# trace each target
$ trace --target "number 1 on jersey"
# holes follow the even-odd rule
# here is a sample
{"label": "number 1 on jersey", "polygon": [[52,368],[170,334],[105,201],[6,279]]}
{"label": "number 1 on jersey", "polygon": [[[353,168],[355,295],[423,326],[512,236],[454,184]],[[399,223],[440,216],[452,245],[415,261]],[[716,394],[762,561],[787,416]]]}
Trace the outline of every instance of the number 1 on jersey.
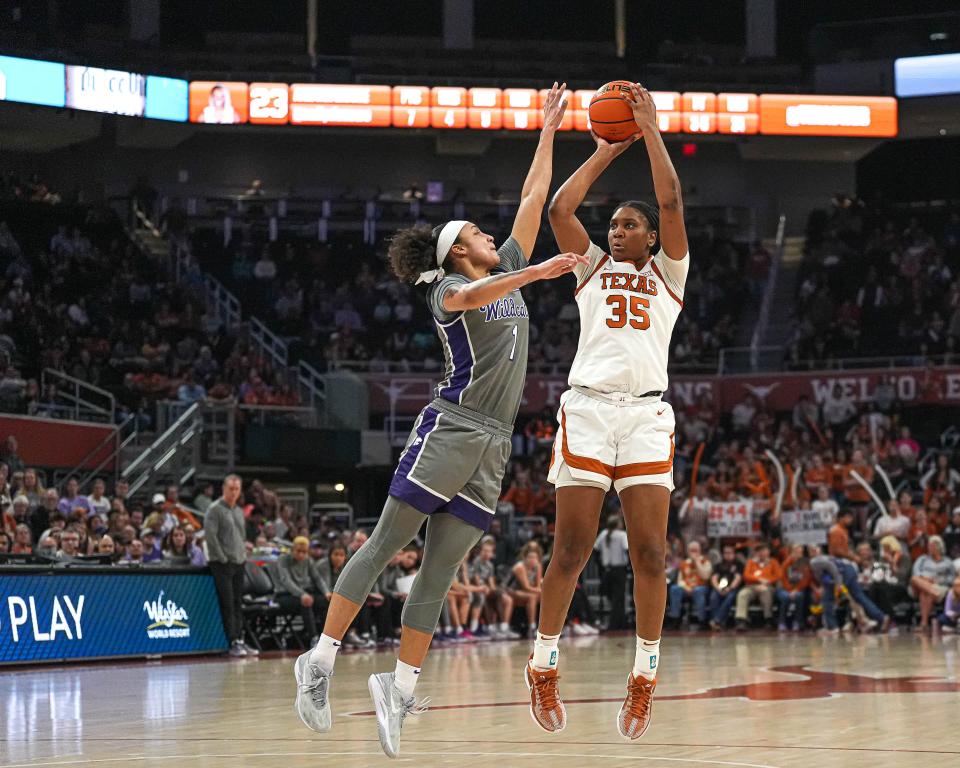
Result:
{"label": "number 1 on jersey", "polygon": [[514,323],[512,332],[513,338],[513,343],[511,351],[509,358],[510,361],[514,361],[518,336],[518,326]]}

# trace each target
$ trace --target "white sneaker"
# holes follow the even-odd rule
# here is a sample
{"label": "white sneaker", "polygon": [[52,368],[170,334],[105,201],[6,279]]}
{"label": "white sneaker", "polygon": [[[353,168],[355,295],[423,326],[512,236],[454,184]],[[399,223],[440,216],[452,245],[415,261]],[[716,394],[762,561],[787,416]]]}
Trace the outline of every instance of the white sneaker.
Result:
{"label": "white sneaker", "polygon": [[570,625],[571,631],[574,636],[585,636],[591,634],[582,624],[578,623],[574,623]]}
{"label": "white sneaker", "polygon": [[396,687],[394,673],[381,673],[372,675],[368,678],[368,689],[372,697],[376,712],[378,725],[378,733],[381,745],[386,755],[391,758],[398,758],[400,753],[400,734],[406,714],[420,714],[425,711],[428,700],[418,701],[412,697],[405,702]]}
{"label": "white sneaker", "polygon": [[593,635],[600,635],[600,630],[596,627],[592,625],[588,624],[581,625],[587,630],[588,634]]}
{"label": "white sneaker", "polygon": [[329,683],[333,673],[325,674],[317,664],[310,663],[310,649],[299,656],[295,664],[295,676],[297,684],[297,693],[295,705],[299,717],[306,726],[315,732],[322,733],[329,731],[332,724],[332,713],[329,701]]}
{"label": "white sneaker", "polygon": [[241,641],[237,640],[232,643],[228,653],[231,657],[240,658],[248,656],[247,651],[244,645]]}
{"label": "white sneaker", "polygon": [[506,630],[502,630],[501,633],[503,639],[512,640],[522,639],[521,638],[520,634],[508,627]]}

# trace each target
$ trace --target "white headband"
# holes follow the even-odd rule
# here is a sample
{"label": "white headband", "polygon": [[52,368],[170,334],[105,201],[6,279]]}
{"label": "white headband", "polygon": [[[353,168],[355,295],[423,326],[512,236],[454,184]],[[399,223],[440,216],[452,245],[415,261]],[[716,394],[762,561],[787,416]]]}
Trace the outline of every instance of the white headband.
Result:
{"label": "white headband", "polygon": [[442,265],[464,226],[470,222],[462,220],[452,220],[443,226],[439,236],[436,249],[437,269],[421,272],[415,284],[423,282],[428,283],[441,279],[445,275]]}

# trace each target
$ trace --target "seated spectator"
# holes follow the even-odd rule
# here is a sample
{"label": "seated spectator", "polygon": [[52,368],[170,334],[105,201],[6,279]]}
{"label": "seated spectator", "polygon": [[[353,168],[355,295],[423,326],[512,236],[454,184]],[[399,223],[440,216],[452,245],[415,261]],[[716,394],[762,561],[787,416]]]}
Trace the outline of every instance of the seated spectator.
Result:
{"label": "seated spectator", "polygon": [[164,557],[160,542],[160,537],[152,528],[145,527],[141,532],[142,554],[141,562],[145,564],[163,561]]}
{"label": "seated spectator", "polygon": [[943,611],[937,616],[935,627],[939,625],[945,633],[953,633],[957,632],[960,621],[960,575],[954,581],[952,586],[946,596]]}
{"label": "seated spectator", "polygon": [[816,497],[811,505],[811,509],[817,513],[824,525],[828,526],[832,526],[836,524],[839,511],[839,506],[836,501],[832,498],[830,488],[827,484],[823,483],[816,487]]}
{"label": "seated spectator", "polygon": [[836,524],[828,530],[828,553],[831,557],[845,559],[855,563],[860,562],[858,557],[850,548],[850,530],[854,523],[855,515],[851,508],[845,507],[840,513]]}
{"label": "seated spectator", "polygon": [[915,631],[924,632],[929,629],[929,620],[935,606],[944,600],[956,576],[956,570],[952,561],[945,557],[943,540],[939,536],[931,535],[928,542],[927,553],[922,555],[914,562],[911,581],[911,586],[920,601],[920,619]]}
{"label": "seated spectator", "polygon": [[789,555],[782,565],[780,584],[776,591],[776,595],[779,603],[779,612],[778,631],[787,631],[787,619],[789,608],[793,607],[793,618],[791,626],[793,631],[800,631],[805,624],[806,616],[807,594],[811,581],[810,571],[803,545],[793,545]]}
{"label": "seated spectator", "polygon": [[90,508],[90,512],[98,514],[106,518],[110,511],[111,507],[111,502],[105,495],[105,483],[102,479],[98,478],[94,480],[91,494],[87,498]]}
{"label": "seated spectator", "polygon": [[291,552],[280,556],[274,568],[277,586],[277,600],[283,610],[292,613],[299,613],[304,623],[304,627],[312,646],[316,643],[319,636],[317,624],[322,625],[332,593],[332,586],[325,581],[317,564],[309,558],[309,540],[305,537],[298,537],[294,540]]}
{"label": "seated spectator", "polygon": [[907,542],[912,560],[915,562],[927,552],[929,537],[937,535],[936,527],[928,521],[925,510],[921,509],[916,512],[914,519],[914,523],[910,530],[909,536]]}
{"label": "seated spectator", "polygon": [[62,563],[67,563],[71,562],[77,557],[84,553],[80,552],[80,534],[71,526],[62,531],[60,535],[60,544],[58,556],[58,560]]}
{"label": "seated spectator", "polygon": [[902,542],[890,534],[880,540],[880,569],[874,568],[867,589],[869,596],[886,615],[893,615],[895,606],[910,599],[907,589],[910,584],[912,562],[910,556]]}
{"label": "seated spectator", "polygon": [[747,561],[744,571],[744,585],[737,594],[735,616],[738,630],[747,629],[748,610],[751,603],[758,599],[762,608],[764,620],[768,626],[773,626],[773,603],[776,585],[781,576],[780,564],[770,556],[770,546],[763,542],[755,547],[753,557]]}
{"label": "seated spectator", "polygon": [[476,586],[471,583],[467,571],[467,558],[465,557],[456,572],[447,594],[446,603],[448,618],[444,623],[444,630],[440,637],[441,640],[450,640],[456,642],[466,642],[475,640],[474,636],[466,627],[469,622],[469,608],[472,592],[482,590],[482,586]]}
{"label": "seated spectator", "polygon": [[79,479],[75,476],[71,476],[67,482],[65,495],[58,501],[57,508],[67,520],[74,517],[77,510],[81,510],[84,518],[91,508],[87,498],[79,494]]}
{"label": "seated spectator", "polygon": [[187,370],[183,377],[183,383],[178,387],[177,398],[181,403],[190,404],[202,401],[206,398],[207,393],[205,388],[202,384],[195,381],[193,370]]}
{"label": "seated spectator", "polygon": [[164,539],[162,550],[164,564],[168,565],[201,567],[207,563],[202,550],[187,539],[187,533],[183,528],[178,526],[170,531]]}
{"label": "seated spectator", "polygon": [[513,601],[508,592],[498,586],[494,561],[496,549],[496,542],[492,536],[486,535],[481,539],[479,551],[470,566],[469,573],[473,585],[487,588],[475,592],[471,602],[470,631],[476,635],[482,631],[479,622],[484,613],[487,617],[485,634],[489,635],[494,639],[516,639],[520,636],[511,629],[509,623],[513,609]]}
{"label": "seated spectator", "polygon": [[11,552],[11,540],[9,534],[5,531],[0,530],[0,554],[5,554]]}
{"label": "seated spectator", "polygon": [[528,635],[532,640],[536,635],[537,619],[541,594],[541,588],[543,575],[542,552],[540,545],[531,541],[524,545],[519,554],[519,559],[512,567],[505,586],[515,605],[526,609],[528,629]]}
{"label": "seated spectator", "polygon": [[15,528],[13,544],[10,551],[14,554],[31,554],[33,551],[31,530],[28,525],[21,523]]}
{"label": "seated spectator", "polygon": [[710,581],[712,592],[710,596],[710,625],[712,630],[722,630],[726,625],[730,612],[742,583],[743,566],[736,556],[736,548],[731,544],[725,544],[722,549],[722,559],[714,568]]}
{"label": "seated spectator", "polygon": [[[319,560],[317,564],[317,570],[323,583],[334,586],[347,561],[347,549],[342,545],[338,543],[330,547],[327,557]],[[364,606],[354,623],[345,635],[343,640],[344,644],[351,647],[364,649],[372,647],[376,644],[361,637],[356,628],[366,619],[366,606]],[[308,547],[312,548],[314,544],[319,544],[319,542],[308,542]]]}
{"label": "seated spectator", "polygon": [[955,560],[960,558],[960,505],[952,510],[951,521],[944,530],[942,535],[948,557]]}
{"label": "seated spectator", "polygon": [[123,562],[131,564],[143,564],[144,548],[143,542],[138,539],[134,538],[128,542],[126,549],[126,553],[123,558]]}
{"label": "seated spectator", "polygon": [[116,549],[115,542],[109,534],[104,534],[100,539],[97,546],[96,554],[102,554],[110,555],[112,560],[116,561]]}
{"label": "seated spectator", "polygon": [[908,539],[911,527],[911,522],[901,511],[899,501],[892,499],[888,503],[888,514],[879,516],[874,526],[873,539],[880,539],[891,535],[905,543]]}
{"label": "seated spectator", "polygon": [[51,535],[45,535],[40,541],[37,547],[34,551],[35,555],[45,558],[55,563],[59,558],[59,545],[57,539]]}
{"label": "seated spectator", "polygon": [[198,492],[193,499],[193,506],[202,513],[205,513],[207,509],[214,500],[214,484],[211,482],[205,482],[198,486]]}
{"label": "seated spectator", "polygon": [[707,617],[707,605],[710,589],[709,584],[713,569],[710,560],[702,554],[700,542],[694,539],[688,543],[688,557],[681,562],[678,570],[677,581],[668,587],[668,604],[666,614],[676,628],[680,624],[683,601],[690,601],[692,605],[692,617],[690,629],[694,630],[706,625]]}

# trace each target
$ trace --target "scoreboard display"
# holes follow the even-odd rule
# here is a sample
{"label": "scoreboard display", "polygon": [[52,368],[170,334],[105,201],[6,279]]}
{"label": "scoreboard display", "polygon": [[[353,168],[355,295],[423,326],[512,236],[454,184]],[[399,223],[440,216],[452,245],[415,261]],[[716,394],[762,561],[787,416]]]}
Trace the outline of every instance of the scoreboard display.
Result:
{"label": "scoreboard display", "polygon": [[[529,131],[542,128],[542,108],[548,90],[482,87],[435,87],[404,85],[249,83],[242,110],[251,123],[334,126]],[[889,137],[897,135],[897,102],[890,97],[688,92],[653,92],[661,133]],[[570,92],[570,103],[560,130],[590,131],[588,108],[595,91],[578,90]],[[222,87],[229,90],[237,110],[243,84],[223,82]],[[216,83],[191,83],[191,94],[198,85],[199,98],[205,99]],[[191,121],[204,122],[201,111],[194,109],[191,95]]]}
{"label": "scoreboard display", "polygon": [[[0,55],[0,99],[115,114],[192,123],[370,127],[377,128],[497,131],[533,131],[541,128],[546,89],[442,86],[212,81],[194,81]],[[653,91],[661,133],[875,137],[884,138],[898,135],[897,99],[891,97]],[[560,129],[566,131],[590,131],[589,106],[594,90],[576,90],[569,93],[570,102]],[[936,88],[946,88],[938,79]]]}

